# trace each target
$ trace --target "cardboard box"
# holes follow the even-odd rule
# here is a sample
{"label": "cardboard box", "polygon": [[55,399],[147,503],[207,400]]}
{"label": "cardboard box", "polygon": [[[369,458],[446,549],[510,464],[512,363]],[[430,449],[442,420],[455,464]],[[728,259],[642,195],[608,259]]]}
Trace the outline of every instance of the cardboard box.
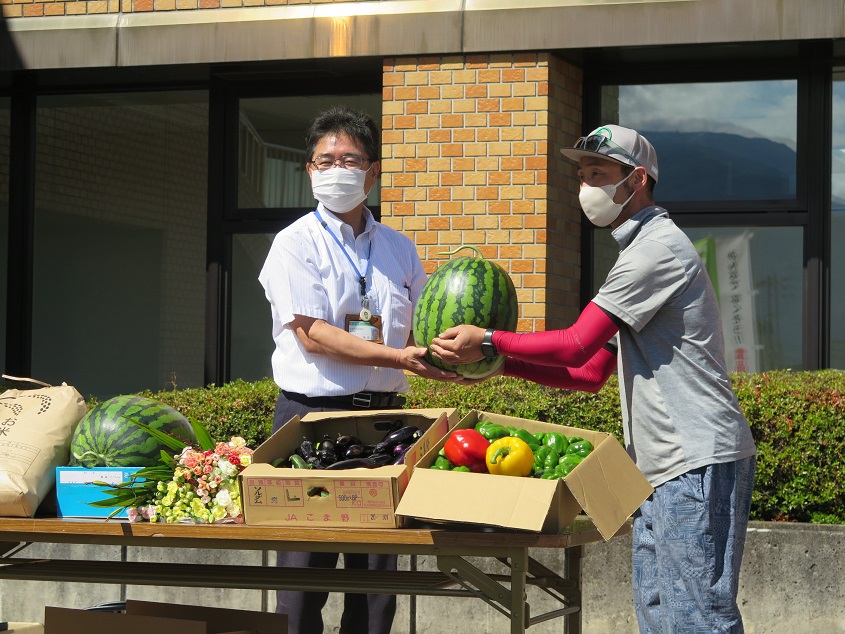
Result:
{"label": "cardboard box", "polygon": [[[114,512],[116,508],[100,508],[88,505],[88,503],[108,498],[102,487],[92,483],[96,481],[117,484],[128,481],[130,476],[142,467],[97,467],[93,468],[79,467],[56,467],[56,489],[57,505],[56,514],[60,517],[107,518]],[[123,510],[114,518],[127,518],[127,511]]]}
{"label": "cardboard box", "polygon": [[198,606],[127,600],[125,613],[45,607],[45,634],[133,634],[224,634],[287,634],[287,615],[273,613]]}
{"label": "cardboard box", "polygon": [[[387,528],[400,527],[402,522],[396,515],[395,509],[408,483],[413,467],[457,422],[456,409],[418,409],[414,410],[382,410],[309,413],[301,420],[296,416],[254,451],[252,464],[239,475],[246,525]],[[352,434],[367,444],[377,443],[385,436],[389,423],[399,420],[403,426],[416,425],[423,433],[406,455],[406,465],[392,465],[371,469],[331,470],[275,468],[270,465],[276,459],[290,456],[305,437],[315,443],[326,434],[335,439],[337,435]]]}
{"label": "cardboard box", "polygon": [[594,450],[564,480],[548,480],[435,470],[429,469],[446,441],[445,436],[420,461],[397,509],[397,514],[405,518],[418,518],[422,520],[469,523],[540,532],[558,533],[566,529],[581,511],[586,513],[606,540],[611,538],[654,490],[617,440],[609,434],[489,413],[473,410],[455,428],[469,428],[484,420],[520,427],[532,432],[561,432],[569,437],[580,436],[594,444]]}

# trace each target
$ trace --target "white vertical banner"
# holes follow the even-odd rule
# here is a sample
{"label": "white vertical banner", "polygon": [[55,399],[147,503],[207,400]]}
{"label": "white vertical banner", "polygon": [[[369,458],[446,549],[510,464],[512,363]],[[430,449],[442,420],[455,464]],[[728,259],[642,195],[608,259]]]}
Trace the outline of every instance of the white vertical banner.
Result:
{"label": "white vertical banner", "polygon": [[750,249],[751,233],[746,231],[735,236],[715,239],[715,255],[718,284],[718,293],[725,346],[725,354],[728,371],[754,373],[758,371],[758,347],[756,335],[756,322],[754,302],[754,290],[751,267]]}

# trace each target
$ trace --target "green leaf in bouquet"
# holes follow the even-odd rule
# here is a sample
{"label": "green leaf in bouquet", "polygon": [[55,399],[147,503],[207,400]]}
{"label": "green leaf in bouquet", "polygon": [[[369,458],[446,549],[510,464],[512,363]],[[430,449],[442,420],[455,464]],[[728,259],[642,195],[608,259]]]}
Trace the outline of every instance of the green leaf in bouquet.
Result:
{"label": "green leaf in bouquet", "polygon": [[199,445],[202,450],[210,450],[214,449],[216,445],[209,433],[203,425],[191,419],[188,419],[197,439]]}
{"label": "green leaf in bouquet", "polygon": [[149,501],[150,496],[146,493],[142,494],[132,490],[123,490],[118,492],[109,499],[98,500],[86,503],[96,508],[106,508],[119,507],[126,508],[132,506],[139,506]]}
{"label": "green leaf in bouquet", "polygon": [[175,451],[182,451],[188,444],[181,440],[167,433],[149,426],[137,420],[127,417],[128,421],[144,430],[161,443]]}

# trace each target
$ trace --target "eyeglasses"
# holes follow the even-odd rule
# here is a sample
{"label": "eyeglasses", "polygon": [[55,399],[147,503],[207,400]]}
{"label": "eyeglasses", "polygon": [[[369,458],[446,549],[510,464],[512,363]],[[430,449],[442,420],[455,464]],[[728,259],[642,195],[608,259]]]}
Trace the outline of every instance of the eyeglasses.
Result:
{"label": "eyeglasses", "polygon": [[[614,153],[618,153],[623,155],[632,161],[636,166],[640,166],[640,162],[627,151],[612,141],[608,137],[601,135],[593,135],[579,138],[573,149],[580,149],[607,155],[610,156]],[[606,147],[608,151],[601,151],[601,147]]]}
{"label": "eyeglasses", "polygon": [[330,169],[336,165],[349,170],[360,170],[364,168],[365,163],[373,163],[370,160],[356,154],[346,154],[337,158],[331,155],[324,154],[318,156],[310,162],[316,169],[322,171]]}

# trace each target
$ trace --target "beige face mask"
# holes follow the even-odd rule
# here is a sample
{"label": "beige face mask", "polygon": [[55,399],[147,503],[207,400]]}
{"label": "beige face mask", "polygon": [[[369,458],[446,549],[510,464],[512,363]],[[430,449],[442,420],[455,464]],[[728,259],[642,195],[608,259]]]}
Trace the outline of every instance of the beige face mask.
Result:
{"label": "beige face mask", "polygon": [[633,171],[616,184],[597,187],[583,186],[579,193],[579,199],[583,212],[593,224],[600,227],[606,227],[617,219],[625,206],[632,198],[635,192],[622,203],[615,203],[613,199],[619,186],[634,173]]}

